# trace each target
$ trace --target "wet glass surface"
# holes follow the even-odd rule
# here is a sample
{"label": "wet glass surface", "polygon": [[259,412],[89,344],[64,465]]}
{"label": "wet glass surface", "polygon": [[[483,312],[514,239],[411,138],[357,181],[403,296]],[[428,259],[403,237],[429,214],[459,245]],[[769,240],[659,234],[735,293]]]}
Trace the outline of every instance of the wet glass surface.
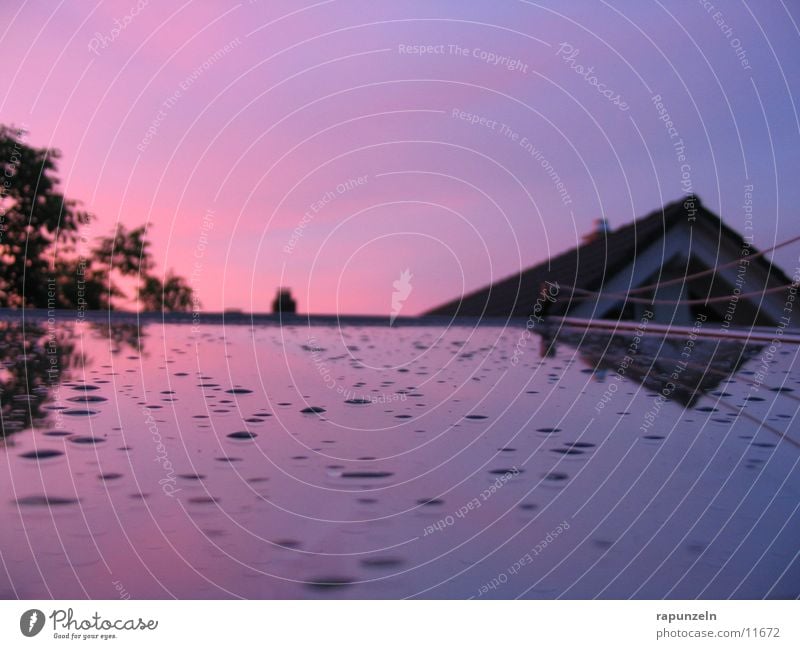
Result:
{"label": "wet glass surface", "polygon": [[524,327],[216,326],[150,323],[143,326],[4,321],[0,346],[3,438],[0,447],[2,501],[0,596],[7,598],[227,598],[404,598],[592,598],[797,597],[800,593],[800,491],[797,347],[784,342],[765,362],[770,343],[697,339],[686,357],[686,339],[649,336],[635,344],[633,335],[564,330],[555,340],[523,335]]}

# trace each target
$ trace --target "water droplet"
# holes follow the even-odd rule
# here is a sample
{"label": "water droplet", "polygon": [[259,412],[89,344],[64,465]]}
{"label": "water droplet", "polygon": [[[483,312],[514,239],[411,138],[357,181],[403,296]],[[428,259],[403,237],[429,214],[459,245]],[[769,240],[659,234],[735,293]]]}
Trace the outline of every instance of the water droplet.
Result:
{"label": "water droplet", "polygon": [[494,469],[489,471],[490,474],[495,475],[504,475],[508,474],[513,475],[516,473],[522,473],[525,471],[522,469],[503,468]]}
{"label": "water droplet", "polygon": [[20,457],[27,459],[34,459],[39,460],[52,458],[60,456],[64,454],[62,451],[51,449],[37,449],[20,454]]}
{"label": "water droplet", "polygon": [[331,577],[325,577],[317,578],[306,583],[306,586],[313,589],[324,590],[343,588],[349,586],[353,583],[352,579],[345,577],[329,576]]}
{"label": "water droplet", "polygon": [[107,401],[107,399],[98,395],[89,394],[85,394],[79,396],[67,398],[67,401],[81,403],[97,403]]}
{"label": "water droplet", "polygon": [[88,384],[84,384],[80,385],[69,385],[73,390],[80,391],[95,391],[101,389],[97,386]]}
{"label": "water droplet", "polygon": [[580,455],[584,454],[584,451],[576,449],[570,448],[559,448],[557,449],[551,449],[551,452],[564,455]]}
{"label": "water droplet", "polygon": [[290,549],[296,549],[302,546],[299,541],[292,539],[282,539],[274,541],[275,545],[283,548]]}
{"label": "water droplet", "polygon": [[69,441],[76,444],[87,445],[93,445],[107,441],[105,439],[92,436],[82,436],[78,435],[80,436],[70,437]]}
{"label": "water droplet", "polygon": [[403,559],[396,557],[373,557],[362,559],[360,563],[365,567],[377,569],[386,568],[392,568],[397,567],[405,563]]}
{"label": "water droplet", "polygon": [[383,471],[349,471],[341,473],[341,477],[345,478],[362,479],[376,479],[390,477],[395,474],[391,472]]}
{"label": "water droplet", "polygon": [[87,409],[68,409],[63,411],[63,414],[76,417],[83,416],[89,416],[93,415],[98,414],[99,411]]}
{"label": "water droplet", "polygon": [[254,433],[246,431],[238,431],[229,434],[228,437],[232,439],[241,440],[247,440],[255,438],[257,435]]}
{"label": "water droplet", "polygon": [[35,495],[21,498],[16,501],[18,505],[25,506],[61,506],[75,504],[79,503],[79,499],[66,497],[62,497],[42,495]]}

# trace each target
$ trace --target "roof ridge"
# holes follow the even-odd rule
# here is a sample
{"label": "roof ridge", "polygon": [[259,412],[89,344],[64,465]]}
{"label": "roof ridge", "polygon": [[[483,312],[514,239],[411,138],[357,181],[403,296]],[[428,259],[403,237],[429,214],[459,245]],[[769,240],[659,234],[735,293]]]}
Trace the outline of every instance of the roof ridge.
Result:
{"label": "roof ridge", "polygon": [[[657,216],[665,218],[668,212],[674,213],[676,217],[686,210],[686,204],[693,199],[695,209],[704,209],[698,195],[691,194],[666,204],[652,211],[648,214],[607,232],[594,239],[580,243],[563,251],[501,278],[487,283],[480,287],[460,297],[437,306],[425,313],[432,313],[448,308],[456,308],[465,301],[482,293],[490,295],[496,287],[516,280],[521,284],[525,276],[543,270],[548,270],[572,255],[577,255],[582,251],[605,244],[610,240],[621,239],[631,230],[635,231],[645,222],[655,221]],[[677,222],[678,218],[671,217],[670,227]]]}
{"label": "roof ridge", "polygon": [[[481,287],[429,310],[425,314],[453,314],[468,310],[473,315],[480,313],[487,316],[504,314],[521,315],[526,305],[521,303],[539,290],[546,280],[589,290],[628,265],[631,259],[663,236],[676,225],[683,223],[691,227],[710,228],[740,245],[744,243],[742,236],[717,215],[706,208],[696,194],[686,194],[679,199],[672,201],[649,213],[617,228],[603,232],[570,248],[502,278],[487,283]],[[785,273],[776,265],[762,257],[758,261],[769,273],[771,283],[777,281],[787,282]],[[754,253],[756,248],[750,244],[750,248]]]}

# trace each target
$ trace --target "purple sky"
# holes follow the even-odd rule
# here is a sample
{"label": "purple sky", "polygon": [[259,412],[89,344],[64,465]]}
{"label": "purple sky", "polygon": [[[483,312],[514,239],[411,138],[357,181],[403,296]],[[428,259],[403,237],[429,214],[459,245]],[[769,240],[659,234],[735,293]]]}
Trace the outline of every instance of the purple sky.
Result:
{"label": "purple sky", "polygon": [[[689,186],[734,229],[744,230],[744,186],[753,184],[753,235],[763,248],[799,233],[800,126],[793,92],[800,80],[800,10],[775,2],[581,2],[343,1],[167,2],[3,2],[0,6],[3,60],[0,122],[28,126],[30,143],[62,149],[61,175],[67,195],[82,200],[99,218],[91,230],[104,235],[118,219],[129,225],[149,222],[158,264],[191,278],[205,308],[268,309],[277,284],[292,286],[303,311],[389,314],[395,282],[406,268],[413,275],[402,315],[412,315],[573,246],[601,215],[615,227],[680,197]],[[797,266],[797,249],[775,255],[790,275]],[[671,135],[652,99],[659,94],[675,129]],[[434,46],[425,55],[407,52],[417,45]],[[674,145],[683,139],[685,162]]]}

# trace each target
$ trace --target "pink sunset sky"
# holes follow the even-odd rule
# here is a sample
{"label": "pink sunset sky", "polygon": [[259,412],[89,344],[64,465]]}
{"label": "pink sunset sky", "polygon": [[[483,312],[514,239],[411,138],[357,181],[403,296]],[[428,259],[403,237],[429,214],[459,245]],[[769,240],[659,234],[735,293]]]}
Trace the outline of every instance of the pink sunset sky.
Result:
{"label": "pink sunset sky", "polygon": [[[0,9],[3,59],[0,122],[28,128],[30,144],[60,148],[62,189],[98,216],[91,231],[106,235],[118,220],[132,227],[147,221],[158,265],[191,279],[205,309],[268,310],[277,285],[291,286],[303,312],[389,314],[394,283],[407,268],[412,276],[403,315],[413,315],[574,246],[601,215],[615,228],[693,190],[736,231],[745,227],[745,189],[752,185],[754,237],[763,248],[799,233],[800,126],[794,93],[800,81],[798,11],[780,2],[584,2],[340,1],[168,2],[124,0],[117,2],[2,2]],[[791,275],[798,263],[796,251],[780,251],[775,258]]]}

